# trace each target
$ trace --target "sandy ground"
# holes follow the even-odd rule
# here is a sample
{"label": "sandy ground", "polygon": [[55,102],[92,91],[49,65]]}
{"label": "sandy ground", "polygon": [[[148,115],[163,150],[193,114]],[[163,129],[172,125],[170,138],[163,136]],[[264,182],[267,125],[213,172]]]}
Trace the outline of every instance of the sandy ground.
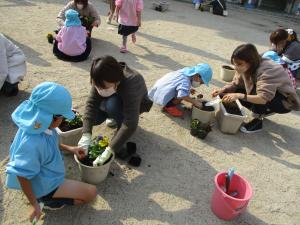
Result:
{"label": "sandy ground", "polygon": [[[60,225],[99,224],[112,225],[127,224],[179,225],[214,224],[235,224],[264,225],[268,224],[295,225],[300,223],[299,205],[300,197],[300,187],[299,174],[300,166],[299,145],[300,130],[299,113],[272,116],[265,120],[263,132],[251,135],[239,133],[235,135],[226,135],[221,133],[216,125],[204,141],[192,137],[189,133],[190,115],[186,114],[184,120],[170,118],[160,112],[159,107],[153,107],[150,113],[142,115],[138,129],[132,140],[136,141],[143,160],[140,168],[130,168],[125,162],[115,162],[111,170],[114,176],[110,175],[104,182],[98,185],[98,196],[95,203],[79,207],[70,207],[54,212],[47,212],[39,224]],[[44,36],[56,28],[55,17],[66,1],[62,0],[29,1],[9,0],[0,0],[0,30],[24,50],[28,60],[28,73],[25,80],[20,87],[21,91],[17,97],[9,98],[0,97],[0,147],[1,176],[0,185],[0,224],[28,224],[28,206],[26,198],[20,192],[7,190],[4,186],[4,171],[10,144],[17,129],[9,116],[19,103],[28,97],[33,87],[43,81],[54,81],[64,85],[71,91],[75,105],[82,113],[89,89],[89,68],[93,57],[109,54],[124,61],[144,75],[148,88],[160,77],[167,72],[200,62],[210,63],[214,70],[214,78],[209,88],[201,87],[199,91],[207,97],[212,89],[224,85],[219,76],[219,69],[221,64],[228,62],[234,48],[241,43],[253,42],[261,52],[267,49],[269,33],[279,26],[292,27],[300,34],[300,28],[296,22],[261,11],[249,11],[236,7],[229,7],[229,17],[225,18],[194,10],[190,3],[175,1],[170,1],[170,10],[164,13],[157,12],[151,9],[151,2],[146,0],[142,26],[138,34],[137,45],[129,44],[130,53],[123,55],[119,52],[120,38],[117,34],[116,26],[105,24],[105,16],[109,5],[99,0],[93,0],[102,17],[102,26],[93,32],[93,50],[89,59],[81,63],[70,63],[56,60]],[[233,166],[237,167],[238,173],[246,177],[253,187],[254,195],[246,213],[230,223],[219,220],[210,210],[210,200],[213,189],[213,178],[218,171],[226,170]],[[67,177],[80,180],[77,166],[70,155],[65,157]],[[107,135],[113,131],[101,125],[97,131]]]}

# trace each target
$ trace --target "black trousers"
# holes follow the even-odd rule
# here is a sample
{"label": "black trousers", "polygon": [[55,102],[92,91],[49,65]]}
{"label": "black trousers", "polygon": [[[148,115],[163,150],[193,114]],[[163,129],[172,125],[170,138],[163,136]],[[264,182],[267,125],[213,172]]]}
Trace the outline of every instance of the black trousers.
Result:
{"label": "black trousers", "polygon": [[[290,110],[286,109],[281,101],[286,100],[286,97],[277,91],[273,99],[265,104],[265,105],[260,104],[256,104],[241,100],[240,101],[242,105],[250,110],[255,113],[258,114],[263,115],[261,114],[277,113],[282,114],[290,112]],[[235,92],[241,93],[245,93],[247,92],[243,89],[239,89]]]}
{"label": "black trousers", "polygon": [[17,95],[19,90],[18,87],[18,82],[13,84],[9,83],[10,82],[5,81],[3,85],[0,89],[0,93],[6,96],[15,96]]}
{"label": "black trousers", "polygon": [[53,48],[53,54],[58,58],[64,61],[77,62],[83,61],[87,59],[91,51],[91,40],[92,39],[88,38],[86,40],[86,48],[85,53],[84,51],[81,55],[75,56],[70,56],[65,54],[59,50],[57,45],[58,45],[57,41],[54,41]]}

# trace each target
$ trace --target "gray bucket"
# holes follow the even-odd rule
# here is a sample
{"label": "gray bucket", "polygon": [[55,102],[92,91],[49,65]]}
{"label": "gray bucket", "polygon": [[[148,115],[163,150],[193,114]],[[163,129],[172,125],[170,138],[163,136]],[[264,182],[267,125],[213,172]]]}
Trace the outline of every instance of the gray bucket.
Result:
{"label": "gray bucket", "polygon": [[107,177],[110,167],[110,166],[114,159],[114,154],[110,161],[103,165],[97,167],[87,166],[81,163],[78,159],[76,155],[74,155],[74,158],[77,163],[78,164],[81,175],[82,181],[92,184],[97,184],[101,182]]}

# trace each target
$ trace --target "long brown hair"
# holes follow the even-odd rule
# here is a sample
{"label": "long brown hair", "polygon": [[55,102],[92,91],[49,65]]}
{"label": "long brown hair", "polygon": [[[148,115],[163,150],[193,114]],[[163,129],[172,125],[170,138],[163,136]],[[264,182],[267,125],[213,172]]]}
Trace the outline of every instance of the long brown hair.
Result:
{"label": "long brown hair", "polygon": [[261,57],[258,52],[256,48],[253,44],[251,44],[247,43],[249,44],[244,44],[237,47],[233,52],[231,58],[231,62],[233,65],[233,60],[239,60],[244,61],[250,65],[249,69],[247,70],[245,74],[252,76],[254,75],[261,62]]}
{"label": "long brown hair", "polygon": [[282,28],[278,29],[272,32],[270,36],[270,42],[276,45],[281,41],[287,40],[288,36],[288,32],[284,29],[280,29]]}

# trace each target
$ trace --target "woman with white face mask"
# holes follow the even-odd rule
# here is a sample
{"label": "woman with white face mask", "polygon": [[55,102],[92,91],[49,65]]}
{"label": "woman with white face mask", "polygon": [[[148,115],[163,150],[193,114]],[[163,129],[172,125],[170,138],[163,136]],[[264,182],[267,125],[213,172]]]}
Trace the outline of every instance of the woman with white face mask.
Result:
{"label": "woman with white face mask", "polygon": [[202,63],[191,67],[186,67],[182,69],[168,73],[158,80],[150,90],[148,94],[149,98],[155,103],[163,107],[164,111],[172,116],[177,117],[182,117],[183,113],[177,106],[184,100],[191,103],[195,106],[201,108],[202,106],[202,102],[189,96],[195,93],[195,88],[199,87],[202,83],[208,85],[211,80],[212,76],[212,69],[208,64]]}
{"label": "woman with white face mask", "polygon": [[92,32],[93,27],[98,27],[101,23],[100,17],[98,12],[96,8],[87,0],[73,0],[68,3],[59,13],[57,17],[57,22],[60,28],[61,27],[63,26],[66,18],[65,17],[65,13],[68,9],[72,9],[77,11],[79,13],[81,21],[82,21],[82,25],[86,27],[89,37],[91,34],[91,30]]}
{"label": "woman with white face mask", "polygon": [[140,113],[147,112],[151,109],[152,103],[148,98],[146,85],[144,79],[137,71],[133,70],[126,65],[126,63],[118,62],[111,56],[106,56],[102,58],[98,58],[93,61],[90,74],[91,82],[91,90],[86,105],[85,113],[83,119],[83,135],[78,145],[82,147],[87,151],[91,141],[92,129],[93,125],[98,125],[104,122],[107,118],[111,118],[115,120],[117,124],[117,132],[111,141],[109,146],[100,157],[100,164],[105,162],[114,152],[119,154],[123,146],[135,131],[138,125],[139,117]]}
{"label": "woman with white face mask", "polygon": [[284,68],[271,60],[266,58],[263,58],[259,55],[255,46],[251,44],[244,44],[237,47],[233,52],[231,59],[231,63],[235,66],[236,72],[235,76],[232,82],[222,88],[212,91],[212,97],[219,95],[223,96],[223,102],[232,102],[240,98],[242,104],[253,112],[256,117],[255,119],[241,127],[241,131],[245,133],[253,133],[262,130],[262,119],[263,117],[272,113],[279,113],[281,114],[290,112],[292,110],[300,110],[300,101],[289,77]]}

